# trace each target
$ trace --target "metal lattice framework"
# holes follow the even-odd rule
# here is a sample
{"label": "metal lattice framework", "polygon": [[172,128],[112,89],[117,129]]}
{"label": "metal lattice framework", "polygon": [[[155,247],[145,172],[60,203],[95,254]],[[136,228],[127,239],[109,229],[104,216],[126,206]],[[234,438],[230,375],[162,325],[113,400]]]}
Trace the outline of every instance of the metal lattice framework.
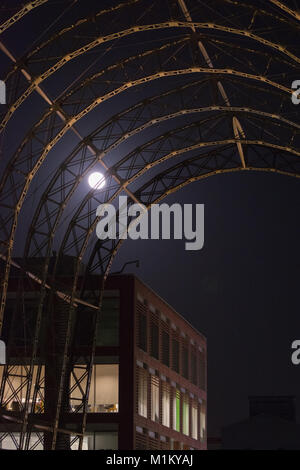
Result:
{"label": "metal lattice framework", "polygon": [[[7,432],[0,434],[0,442],[9,437],[17,449],[33,448],[40,444],[52,449],[71,447],[81,449],[86,425],[89,390],[95,351],[97,325],[101,320],[102,291],[113,260],[124,240],[99,241],[95,236],[96,209],[99,204],[114,202],[119,195],[127,195],[129,204],[140,203],[148,207],[188,184],[217,174],[240,171],[269,171],[296,177],[300,177],[300,124],[296,107],[292,102],[292,81],[299,79],[299,12],[294,9],[295,2],[214,0],[208,2],[183,0],[104,2],[62,1],[41,0],[30,2],[0,22],[0,47],[2,55],[10,62],[4,77],[7,91],[7,105],[0,109],[0,129],[3,145],[0,188],[0,248],[1,262],[0,336],[9,318],[7,361],[3,371],[0,392],[3,423],[8,423]],[[52,410],[44,414],[37,406],[39,396],[45,399],[44,361],[41,357],[45,340],[45,322],[53,319],[60,324],[54,346],[56,375],[51,392]],[[39,20],[39,15],[54,19],[48,27],[20,57],[15,57],[6,41],[7,33]],[[76,358],[76,336],[83,314],[88,311],[91,335],[85,358]],[[76,256],[73,284],[64,287],[59,280],[59,267],[65,255]],[[85,179],[92,168],[102,168],[106,184],[102,189],[85,191]],[[12,267],[20,273],[13,311],[6,304],[9,278]],[[69,428],[66,417],[69,412],[68,403],[76,390],[78,405],[75,412],[80,416],[78,429]],[[24,300],[28,283],[36,291],[37,300],[29,321],[24,312]],[[15,238],[21,225],[23,239],[21,262],[14,261]],[[101,273],[101,284],[90,300],[89,277],[94,273]],[[5,411],[5,406],[13,399],[18,402],[18,413]],[[21,340],[25,354],[22,369],[16,353]],[[38,193],[38,201],[28,210],[32,195],[33,186]],[[38,269],[29,261],[35,258],[43,260]],[[59,320],[53,318],[53,308],[58,312]],[[18,327],[21,321],[25,324],[22,333]],[[58,250],[53,263],[52,249]],[[82,277],[82,260],[86,264]],[[16,428],[21,438],[15,439]],[[26,122],[27,113],[33,116]]]}

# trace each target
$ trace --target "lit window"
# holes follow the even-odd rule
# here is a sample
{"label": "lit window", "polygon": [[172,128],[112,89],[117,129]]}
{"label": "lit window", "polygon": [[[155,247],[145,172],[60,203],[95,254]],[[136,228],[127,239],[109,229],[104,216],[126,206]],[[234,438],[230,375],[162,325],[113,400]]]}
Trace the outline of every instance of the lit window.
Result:
{"label": "lit window", "polygon": [[139,367],[138,368],[138,414],[146,418],[147,418],[147,371]]}
{"label": "lit window", "polygon": [[119,372],[119,368],[118,364],[97,364],[95,374],[95,412],[118,412],[118,400]]}
{"label": "lit window", "polygon": [[[28,379],[30,372],[30,365],[11,365],[9,368],[9,380],[6,380],[3,391],[2,408],[9,411],[19,412],[24,409],[26,402],[26,394],[28,386]],[[44,413],[44,403],[45,399],[44,394],[45,372],[45,367],[34,365],[32,372],[32,383],[29,398],[29,413]],[[0,385],[1,383],[4,370],[4,366],[0,366]]]}
{"label": "lit window", "polygon": [[164,384],[163,382],[162,397],[162,424],[165,426],[169,427],[170,425],[170,388],[169,384],[165,382]]}
{"label": "lit window", "polygon": [[[88,404],[88,412],[105,413],[118,412],[119,372],[119,368],[118,364],[97,364],[93,366],[93,368]],[[73,369],[70,382],[71,388],[71,398],[70,402],[72,411],[82,412],[83,394],[86,388],[86,383],[85,370],[79,365]]]}
{"label": "lit window", "polygon": [[206,415],[205,404],[203,403],[201,404],[200,413],[200,439],[203,440],[205,439],[206,435]]}
{"label": "lit window", "polygon": [[[0,433],[0,449],[3,450],[18,450],[17,447],[20,443],[20,433]],[[32,432],[29,441],[28,445],[29,445],[28,449],[31,450],[43,450],[44,448],[43,444],[43,440],[40,434]],[[25,438],[27,438],[28,437],[26,433]]]}
{"label": "lit window", "polygon": [[192,436],[194,439],[198,439],[198,410],[197,403],[193,403],[192,408]]}
{"label": "lit window", "polygon": [[176,390],[173,395],[173,429],[179,432],[180,432],[180,391],[178,390]]}
{"label": "lit window", "polygon": [[183,403],[183,432],[185,435],[189,435],[189,406],[188,397],[186,396],[184,396]]}
{"label": "lit window", "polygon": [[152,375],[151,378],[151,419],[154,421],[159,422],[159,378],[155,376]]}

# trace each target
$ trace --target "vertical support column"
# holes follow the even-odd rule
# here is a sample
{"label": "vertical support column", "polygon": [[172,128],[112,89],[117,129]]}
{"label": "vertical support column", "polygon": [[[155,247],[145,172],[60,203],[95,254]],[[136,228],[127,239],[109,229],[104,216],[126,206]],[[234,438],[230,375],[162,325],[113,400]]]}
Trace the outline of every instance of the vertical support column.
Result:
{"label": "vertical support column", "polygon": [[119,414],[120,418],[119,423],[119,450],[128,450],[133,449],[135,427],[134,420],[135,413],[134,392],[136,384],[136,380],[134,372],[135,368],[135,356],[134,352],[135,348],[135,291],[134,287],[135,281],[133,277],[129,277],[124,279],[120,293],[119,345]]}
{"label": "vertical support column", "polygon": [[[57,418],[56,416],[60,389],[60,380],[62,373],[63,358],[66,339],[67,338],[69,305],[56,297],[49,307],[48,324],[47,347],[45,361],[45,415],[47,421],[54,423]],[[68,412],[68,407],[67,398],[69,394],[69,379],[70,375],[67,367],[62,393],[63,397],[62,406],[62,413]],[[62,434],[58,433],[57,437],[56,448],[70,450],[70,436],[66,434]],[[46,432],[44,442],[45,451],[53,449],[53,440],[54,436],[52,432]]]}

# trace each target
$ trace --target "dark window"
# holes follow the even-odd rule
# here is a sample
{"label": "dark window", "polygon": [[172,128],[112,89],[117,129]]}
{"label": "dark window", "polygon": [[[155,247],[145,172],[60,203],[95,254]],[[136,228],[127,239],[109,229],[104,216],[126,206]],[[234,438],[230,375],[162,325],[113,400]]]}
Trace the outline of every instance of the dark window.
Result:
{"label": "dark window", "polygon": [[103,298],[102,310],[100,314],[100,320],[98,325],[97,334],[97,346],[117,346],[119,343],[119,298]]}
{"label": "dark window", "polygon": [[205,354],[204,352],[200,352],[200,361],[199,368],[199,385],[201,389],[206,390],[206,367]]}
{"label": "dark window", "polygon": [[11,325],[12,325],[13,311],[13,307],[12,309],[9,305],[9,301],[7,301],[4,315],[2,333],[2,339],[4,339],[6,343],[7,342],[10,335]]}
{"label": "dark window", "polygon": [[[12,331],[13,331],[14,342],[15,346],[22,347],[32,344],[34,337],[39,305],[39,298],[29,298],[21,299],[15,298],[17,299],[8,299],[6,304],[2,334],[3,339],[7,342]],[[45,340],[45,332],[47,315],[42,315],[41,322],[41,329],[40,334],[41,340],[41,344],[44,344]],[[44,300],[44,311],[47,304]]]}
{"label": "dark window", "polygon": [[151,356],[155,357],[157,360],[159,357],[159,334],[158,325],[152,322],[151,325]]}
{"label": "dark window", "polygon": [[[118,346],[119,342],[119,317],[120,307],[119,290],[110,290],[104,292],[102,306],[96,331],[96,346]],[[77,320],[76,321],[76,330],[77,346],[84,346],[91,345],[95,331],[95,320],[96,311],[88,307],[79,305],[76,311]],[[97,293],[90,293],[90,294],[85,300],[88,302],[95,304]]]}
{"label": "dark window", "polygon": [[139,348],[140,348],[146,352],[147,350],[147,319],[145,314],[140,313],[138,319],[138,344]]}
{"label": "dark window", "polygon": [[186,378],[188,379],[189,377],[188,378],[189,373],[188,372],[189,368],[188,353],[188,348],[185,346],[183,346],[182,349],[182,375]]}
{"label": "dark window", "polygon": [[197,385],[197,357],[194,351],[193,353],[192,351],[191,356],[191,380],[194,385]]}
{"label": "dark window", "polygon": [[165,331],[163,331],[162,336],[162,362],[167,366],[169,366],[169,355],[170,351],[169,340],[169,334]]}
{"label": "dark window", "polygon": [[175,339],[173,339],[172,342],[172,369],[178,373],[179,373],[179,342]]}

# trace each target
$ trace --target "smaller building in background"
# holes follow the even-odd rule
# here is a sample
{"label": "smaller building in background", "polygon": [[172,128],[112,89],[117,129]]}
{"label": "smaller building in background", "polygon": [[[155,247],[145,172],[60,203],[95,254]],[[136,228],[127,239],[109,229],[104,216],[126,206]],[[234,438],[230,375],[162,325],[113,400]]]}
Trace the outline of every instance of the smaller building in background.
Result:
{"label": "smaller building in background", "polygon": [[237,423],[227,426],[222,429],[222,449],[251,450],[285,450],[300,449],[300,426],[296,422],[296,413],[295,400],[293,396],[251,396],[249,399],[249,418]]}

